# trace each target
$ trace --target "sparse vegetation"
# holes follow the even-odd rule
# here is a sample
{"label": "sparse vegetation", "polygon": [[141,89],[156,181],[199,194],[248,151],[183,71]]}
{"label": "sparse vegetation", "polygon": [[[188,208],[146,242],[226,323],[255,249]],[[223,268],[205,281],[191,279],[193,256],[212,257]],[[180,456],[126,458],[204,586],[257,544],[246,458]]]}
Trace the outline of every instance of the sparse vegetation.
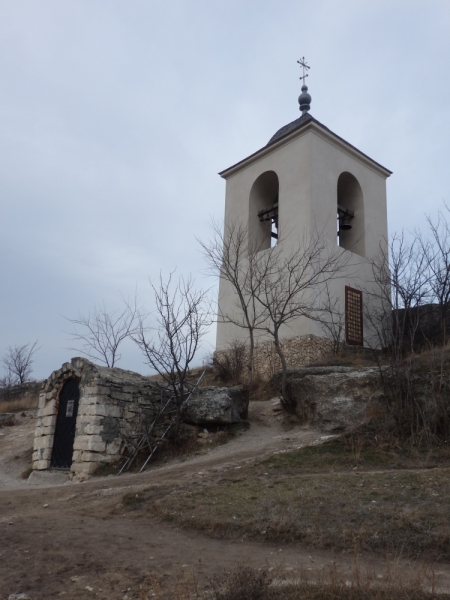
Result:
{"label": "sparse vegetation", "polygon": [[174,581],[164,582],[161,578],[151,577],[141,587],[140,600],[148,600],[154,598],[162,600],[311,600],[447,600],[450,596],[445,593],[436,593],[435,576],[432,569],[424,567],[418,568],[414,580],[406,580],[405,576],[393,565],[390,571],[381,580],[369,572],[363,574],[356,561],[353,576],[350,580],[336,568],[335,564],[314,574],[314,579],[308,578],[304,572],[293,582],[285,582],[286,574],[281,565],[276,571],[241,567],[233,571],[219,574],[212,578],[206,586],[201,584],[197,573],[180,573]]}
{"label": "sparse vegetation", "polygon": [[247,358],[246,344],[238,340],[234,340],[224,349],[218,352],[215,352],[210,361],[213,368],[217,374],[217,377],[222,383],[230,385],[242,384],[244,380]]}
{"label": "sparse vegetation", "polygon": [[39,397],[39,392],[41,384],[38,382],[30,382],[25,384],[0,389],[0,414],[3,413],[16,412],[37,409]]}
{"label": "sparse vegetation", "polygon": [[362,550],[380,553],[404,554],[416,557],[425,556],[435,559],[450,559],[450,526],[447,518],[450,513],[450,453],[446,450],[420,453],[416,450],[386,450],[355,447],[350,439],[331,441],[322,445],[279,454],[255,466],[243,468],[213,483],[196,484],[174,490],[157,498],[147,497],[145,505],[147,510],[189,528],[204,531],[214,536],[225,536],[291,544],[300,543],[313,548],[352,552]]}

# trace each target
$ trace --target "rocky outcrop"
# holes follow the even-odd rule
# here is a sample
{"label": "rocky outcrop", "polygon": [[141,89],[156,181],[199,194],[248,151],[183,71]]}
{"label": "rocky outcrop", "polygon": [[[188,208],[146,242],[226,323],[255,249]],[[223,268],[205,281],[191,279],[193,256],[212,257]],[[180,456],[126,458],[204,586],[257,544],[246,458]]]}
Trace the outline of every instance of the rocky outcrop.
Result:
{"label": "rocky outcrop", "polygon": [[211,424],[224,425],[235,423],[240,421],[240,414],[243,408],[243,399],[241,389],[239,386],[229,388],[207,387],[198,389],[193,397],[188,401],[183,418],[186,422],[198,425],[207,425]]}
{"label": "rocky outcrop", "polygon": [[[375,368],[329,367],[306,367],[288,370],[287,392],[296,404],[296,412],[301,421],[326,432],[340,432],[347,431],[367,421],[375,413],[383,398],[383,391],[380,382],[379,371]],[[279,388],[281,377],[281,372],[277,372],[272,379],[271,385]]]}

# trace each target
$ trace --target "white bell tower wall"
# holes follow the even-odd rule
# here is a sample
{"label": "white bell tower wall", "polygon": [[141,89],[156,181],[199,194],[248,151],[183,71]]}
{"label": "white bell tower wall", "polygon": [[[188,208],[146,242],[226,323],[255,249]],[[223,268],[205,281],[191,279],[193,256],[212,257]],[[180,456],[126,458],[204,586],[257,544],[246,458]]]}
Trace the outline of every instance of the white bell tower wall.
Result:
{"label": "white bell tower wall", "polygon": [[[278,227],[279,237],[276,252],[292,253],[304,236],[319,235],[332,246],[340,246],[340,252],[347,253],[349,261],[348,268],[329,284],[330,293],[339,298],[341,310],[345,311],[345,285],[365,292],[371,287],[372,273],[369,260],[379,253],[380,245],[385,247],[387,235],[386,178],[390,175],[389,171],[334,134],[309,115],[304,125],[221,173],[226,180],[225,229],[232,224],[247,226],[250,240],[263,240],[262,253],[270,247],[270,224],[260,222],[257,213],[278,198]],[[326,337],[320,324],[305,318],[301,318],[282,331],[282,338],[310,335]],[[247,340],[246,330],[227,323],[219,323],[217,333],[217,350],[223,349],[235,339]],[[239,310],[232,287],[227,281],[221,280],[219,291],[219,312],[226,314]],[[342,232],[337,237],[337,219],[339,205],[347,211],[351,229]],[[370,334],[365,323],[366,336]]]}

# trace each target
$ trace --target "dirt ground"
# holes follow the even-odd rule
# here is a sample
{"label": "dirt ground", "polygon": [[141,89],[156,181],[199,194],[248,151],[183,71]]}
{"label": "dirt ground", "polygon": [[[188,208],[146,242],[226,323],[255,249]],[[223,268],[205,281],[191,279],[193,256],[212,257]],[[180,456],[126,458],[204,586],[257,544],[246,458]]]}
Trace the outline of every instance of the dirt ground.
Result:
{"label": "dirt ground", "polygon": [[[14,426],[0,428],[0,600],[6,599],[13,594],[26,594],[33,600],[62,597],[70,599],[92,598],[128,600],[147,597],[142,591],[150,577],[173,578],[182,573],[195,571],[203,583],[211,575],[243,565],[279,569],[279,576],[287,580],[294,579],[300,571],[310,573],[313,578],[317,570],[335,568],[350,578],[356,568],[369,571],[380,580],[393,565],[373,556],[337,556],[324,552],[313,552],[302,546],[282,546],[245,540],[213,539],[152,518],[123,505],[124,495],[139,494],[140,490],[154,490],[155,495],[190,482],[220,477],[225,473],[277,452],[320,442],[327,437],[318,432],[297,427],[286,431],[273,411],[271,402],[253,402],[250,411],[250,427],[226,444],[213,448],[209,452],[155,467],[140,475],[132,474],[95,478],[83,483],[67,483],[56,485],[50,482],[30,483],[23,478],[30,466],[32,440],[35,424],[35,413],[29,412],[18,416]],[[437,577],[439,589],[450,589],[450,565],[440,564],[428,567],[428,576]],[[395,566],[405,575],[415,576],[420,565],[399,559]]]}

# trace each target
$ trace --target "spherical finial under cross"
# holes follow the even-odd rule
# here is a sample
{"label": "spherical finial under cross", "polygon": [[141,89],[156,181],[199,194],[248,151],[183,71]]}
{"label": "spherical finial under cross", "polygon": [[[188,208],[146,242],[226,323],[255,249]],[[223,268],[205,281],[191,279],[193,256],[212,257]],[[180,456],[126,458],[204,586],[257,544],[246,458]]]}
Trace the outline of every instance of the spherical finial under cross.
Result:
{"label": "spherical finial under cross", "polygon": [[308,92],[308,87],[304,84],[301,89],[302,90],[302,94],[300,95],[298,99],[299,105],[299,109],[302,113],[302,115],[306,114],[310,109],[311,100],[311,96]]}

